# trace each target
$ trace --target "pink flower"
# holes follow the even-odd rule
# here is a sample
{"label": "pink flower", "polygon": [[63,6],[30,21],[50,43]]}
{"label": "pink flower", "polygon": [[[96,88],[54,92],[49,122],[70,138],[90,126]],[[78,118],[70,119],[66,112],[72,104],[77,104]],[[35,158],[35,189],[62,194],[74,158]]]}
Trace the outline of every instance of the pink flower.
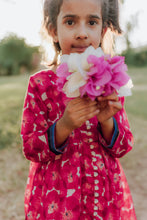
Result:
{"label": "pink flower", "polygon": [[106,61],[104,56],[100,57],[100,58],[93,55],[90,55],[87,60],[89,64],[93,64],[91,67],[89,72],[87,72],[88,80],[87,79],[87,84],[83,86],[80,90],[81,95],[82,97],[85,93],[86,94],[93,100],[96,99],[94,98],[101,95],[104,93],[104,89],[106,84],[111,81],[112,75],[110,66],[108,62]]}
{"label": "pink flower", "polygon": [[63,63],[60,65],[59,66],[56,71],[58,77],[57,82],[59,92],[60,91],[62,91],[64,85],[67,81],[67,77],[72,74],[68,71],[68,67],[67,63]]}
{"label": "pink flower", "polygon": [[110,86],[111,86],[117,90],[118,90],[128,82],[130,78],[126,73],[126,72],[128,69],[127,70],[127,66],[124,62],[124,57],[120,56],[116,56],[112,58],[107,59],[109,60],[108,61],[111,67],[112,74],[112,78],[110,82],[109,81]]}
{"label": "pink flower", "polygon": [[110,94],[115,91],[119,94],[120,89],[120,96],[124,96],[131,95],[131,90],[130,90],[133,86],[132,82],[130,78],[127,74],[127,66],[124,62],[124,57],[120,56],[115,56],[111,58],[109,55],[104,55],[100,48],[94,49],[93,47],[89,47],[85,52],[81,54],[77,54],[63,55],[62,64],[58,67],[57,72],[58,79],[57,84],[59,91],[63,91],[67,97],[74,97],[87,95],[93,100],[98,96],[106,96]]}

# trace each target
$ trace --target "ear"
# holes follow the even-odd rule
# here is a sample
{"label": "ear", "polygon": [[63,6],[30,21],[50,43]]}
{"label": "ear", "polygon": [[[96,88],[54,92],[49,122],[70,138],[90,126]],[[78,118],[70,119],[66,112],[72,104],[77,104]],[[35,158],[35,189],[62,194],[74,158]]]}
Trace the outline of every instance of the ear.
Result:
{"label": "ear", "polygon": [[54,25],[50,24],[49,26],[49,30],[48,31],[50,35],[53,39],[54,44],[55,43],[58,43],[58,37],[56,28],[52,26]]}

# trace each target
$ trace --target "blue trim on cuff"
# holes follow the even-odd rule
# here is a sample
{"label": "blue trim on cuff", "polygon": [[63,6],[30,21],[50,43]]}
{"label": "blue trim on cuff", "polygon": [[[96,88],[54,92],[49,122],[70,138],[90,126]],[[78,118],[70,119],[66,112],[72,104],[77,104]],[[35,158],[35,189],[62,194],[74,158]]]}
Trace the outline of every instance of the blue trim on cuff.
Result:
{"label": "blue trim on cuff", "polygon": [[62,150],[64,150],[64,149],[67,145],[67,144],[62,146],[61,148],[56,149],[55,140],[55,131],[56,121],[52,126],[51,125],[47,131],[48,135],[49,147],[51,151],[57,155],[62,154],[63,154]]}
{"label": "blue trim on cuff", "polygon": [[114,127],[114,131],[110,145],[109,145],[106,147],[111,149],[114,145],[119,133],[118,126],[116,119],[113,117]]}
{"label": "blue trim on cuff", "polygon": [[[118,125],[116,120],[113,116],[114,127],[114,131],[111,141],[110,145],[107,145],[105,141],[106,140],[102,141],[104,142],[102,143],[104,147],[111,149],[112,149],[119,134]],[[100,133],[103,138],[104,139],[101,129],[101,126],[99,122],[98,123],[98,129]],[[105,142],[105,145],[104,143]]]}

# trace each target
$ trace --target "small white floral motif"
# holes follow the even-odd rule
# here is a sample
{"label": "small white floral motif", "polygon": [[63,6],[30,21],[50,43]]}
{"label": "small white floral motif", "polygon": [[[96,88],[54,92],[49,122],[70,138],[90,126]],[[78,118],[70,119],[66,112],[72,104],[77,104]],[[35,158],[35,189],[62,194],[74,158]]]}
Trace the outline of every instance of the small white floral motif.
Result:
{"label": "small white floral motif", "polygon": [[70,189],[68,190],[67,191],[67,197],[69,197],[73,195],[75,191],[75,189]]}
{"label": "small white floral motif", "polygon": [[37,137],[43,142],[46,144],[47,144],[46,138],[45,135]]}
{"label": "small white floral motif", "polygon": [[45,93],[47,92],[43,93],[41,97],[44,102],[47,98],[47,94]]}

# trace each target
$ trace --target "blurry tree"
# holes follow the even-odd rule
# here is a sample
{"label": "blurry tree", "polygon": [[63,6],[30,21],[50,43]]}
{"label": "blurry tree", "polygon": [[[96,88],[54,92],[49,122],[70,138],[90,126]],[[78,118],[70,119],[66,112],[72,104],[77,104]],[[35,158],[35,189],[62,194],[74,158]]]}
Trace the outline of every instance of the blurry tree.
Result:
{"label": "blurry tree", "polygon": [[[139,13],[137,12],[136,14],[132,15],[131,19],[127,21],[125,27],[126,25],[125,36],[127,50],[128,50],[132,47],[131,46],[130,36],[134,29],[137,27],[138,23],[138,17]],[[125,2],[125,0],[119,0],[121,4],[124,4]]]}
{"label": "blurry tree", "polygon": [[138,26],[138,17],[139,13],[137,12],[136,14],[132,15],[130,20],[126,23],[126,28],[125,37],[127,50],[130,50],[131,48],[131,43],[130,36],[135,28]]}
{"label": "blurry tree", "polygon": [[37,47],[33,47],[26,44],[24,39],[22,38],[20,38],[13,34],[11,34],[0,41],[0,75],[8,75],[19,74],[22,69],[28,70],[29,71],[36,68],[38,64],[39,60],[38,58],[38,62],[34,62],[34,55],[38,56],[39,58],[39,48]]}

